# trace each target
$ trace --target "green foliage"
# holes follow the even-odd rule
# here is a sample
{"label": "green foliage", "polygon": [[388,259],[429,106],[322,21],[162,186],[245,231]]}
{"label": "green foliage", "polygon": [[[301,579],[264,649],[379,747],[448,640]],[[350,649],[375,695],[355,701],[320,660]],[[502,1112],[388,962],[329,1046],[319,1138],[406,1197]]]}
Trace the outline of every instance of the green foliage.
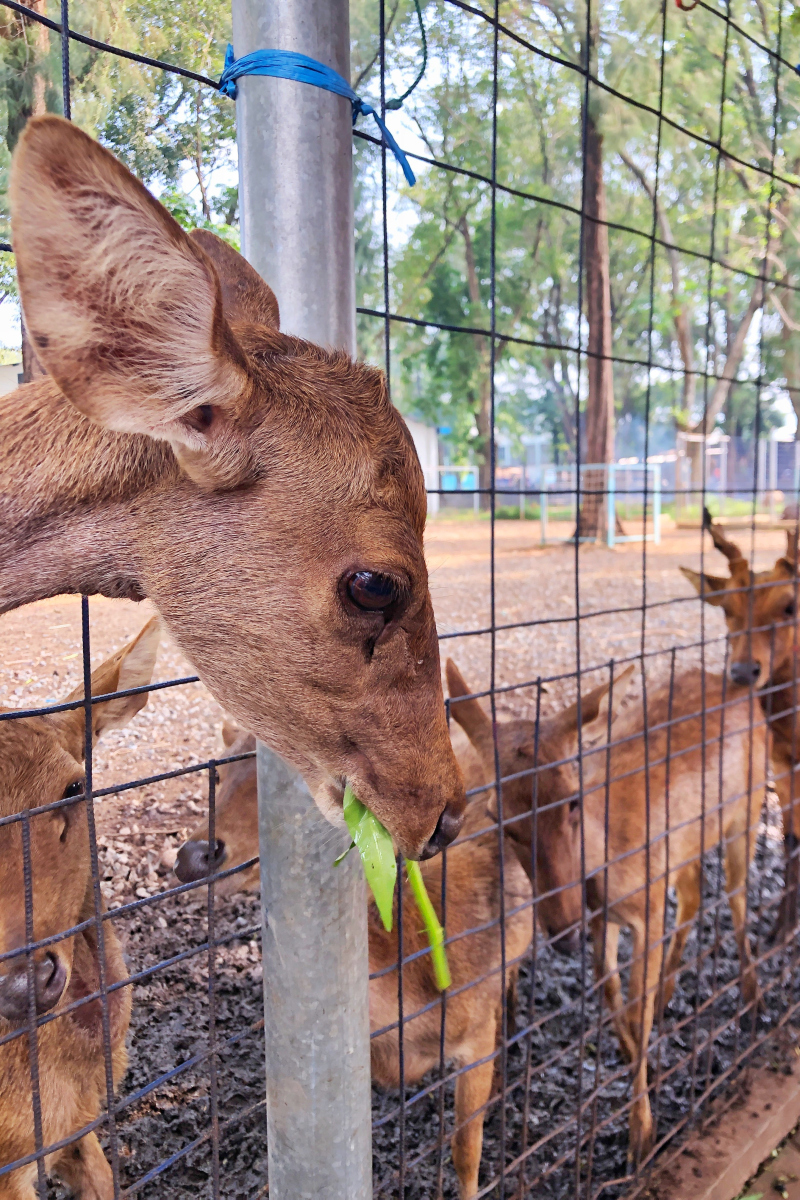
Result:
{"label": "green foliage", "polygon": [[373,893],[385,929],[391,932],[393,920],[393,906],[397,869],[391,836],[376,816],[360,802],[348,783],[345,789],[343,804],[343,813],[352,841],[352,846],[356,847],[361,859],[366,879]]}
{"label": "green foliage", "polygon": [[[183,225],[211,228],[237,246],[237,201],[228,179],[235,154],[235,105],[208,86],[70,42],[72,116],[79,125],[106,145],[157,193],[162,191],[169,207]],[[168,6],[154,0],[134,0],[123,7],[106,0],[74,0],[69,11],[73,27],[104,41],[185,67],[214,79],[221,74],[225,48],[230,36],[230,0],[176,0]],[[6,192],[10,154],[27,119],[37,111],[61,112],[61,52],[59,36],[5,11],[0,26],[0,121],[4,136],[0,149],[0,214],[6,214],[0,234],[8,239]],[[46,0],[46,14],[60,20],[58,0]],[[6,273],[0,274],[0,296],[13,295]],[[217,187],[214,177],[222,173],[224,186]]]}
{"label": "green foliage", "polygon": [[[739,380],[725,399],[718,423],[731,434],[752,434],[758,405],[761,430],[782,422],[775,405],[789,387],[800,403],[800,350],[773,297],[796,323],[793,288],[800,286],[800,257],[797,249],[798,197],[792,186],[773,184],[764,172],[771,168],[775,80],[768,59],[732,29],[727,44],[724,145],[746,165],[716,155],[726,27],[716,14],[698,8],[691,17],[670,5],[667,10],[663,111],[691,131],[689,136],[611,93],[592,86],[588,103],[603,135],[615,357],[614,386],[618,417],[673,410],[679,423],[696,423],[713,397],[713,381],[686,393],[675,318],[683,315],[689,330],[690,371],[720,375],[729,360]],[[392,310],[423,324],[392,326],[393,398],[406,411],[448,429],[452,460],[461,462],[483,451],[490,395],[491,345],[485,334],[442,331],[440,325],[491,328],[493,252],[495,328],[511,340],[498,343],[494,356],[496,424],[518,440],[525,431],[549,430],[562,453],[574,448],[576,397],[587,397],[586,362],[574,352],[578,328],[583,77],[562,64],[585,61],[586,8],[580,0],[542,3],[505,5],[503,21],[511,31],[563,61],[556,62],[502,37],[498,69],[497,192],[494,208],[490,186],[472,177],[417,165],[418,187],[390,192],[389,241]],[[427,76],[404,108],[405,128],[429,157],[490,177],[492,46],[488,23],[434,0],[424,6],[430,56]],[[602,6],[591,49],[598,73],[612,88],[654,109],[659,103],[661,8],[617,0]],[[359,148],[359,246],[370,250],[360,258],[360,304],[383,309],[380,183],[375,149]],[[800,180],[800,134],[797,77],[783,71],[774,170]],[[409,74],[419,42],[411,5],[397,2],[387,10],[387,92]],[[354,73],[367,93],[377,86],[375,9],[366,3],[355,5]],[[779,7],[770,2],[740,17],[745,32],[775,47]],[[747,315],[769,234],[770,277],[764,321]],[[383,351],[381,322],[364,317],[359,324],[362,348],[371,358]],[[800,21],[783,30],[782,55],[800,57]],[[744,320],[748,334],[737,361],[735,337]],[[708,266],[713,231],[714,253],[726,266]],[[659,211],[654,214],[653,191],[657,180]],[[760,373],[772,386],[755,388]]]}

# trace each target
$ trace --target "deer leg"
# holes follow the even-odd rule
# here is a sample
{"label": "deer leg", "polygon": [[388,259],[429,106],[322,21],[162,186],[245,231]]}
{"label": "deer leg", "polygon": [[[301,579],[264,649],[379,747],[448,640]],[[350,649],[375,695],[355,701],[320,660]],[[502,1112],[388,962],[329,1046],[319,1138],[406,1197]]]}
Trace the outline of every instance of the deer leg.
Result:
{"label": "deer leg", "polygon": [[[741,985],[743,998],[748,1006],[753,1006],[754,1014],[760,1000],[760,991],[752,958],[751,947],[746,928],[746,892],[748,871],[746,838],[743,834],[734,838],[726,847],[725,859],[726,887],[739,953],[742,977]],[[755,834],[751,830],[751,838]]]}
{"label": "deer leg", "polygon": [[596,980],[603,981],[604,996],[619,1040],[622,1054],[629,1063],[635,1056],[636,1048],[631,1036],[626,1013],[620,978],[617,968],[619,933],[619,925],[609,922],[605,926],[600,916],[591,919],[592,942]]}
{"label": "deer leg", "polygon": [[67,1148],[54,1164],[53,1169],[58,1176],[65,1181],[75,1194],[77,1200],[114,1200],[114,1189],[112,1171],[106,1159],[96,1135],[93,1131]]}
{"label": "deer leg", "polygon": [[776,924],[772,932],[772,939],[780,941],[786,939],[798,924],[798,889],[800,885],[800,796],[792,796],[793,786],[794,765],[789,761],[775,761],[775,786],[780,802],[784,836],[785,878]]}
{"label": "deer leg", "polygon": [[[508,971],[506,994],[507,1030],[510,1036],[515,1028],[518,993],[518,969],[514,967]],[[495,1059],[492,1086],[492,1094],[502,1088],[502,1057],[498,1055]],[[499,1048],[502,1038],[502,1007],[498,1005],[496,1017],[496,1028],[497,1032],[495,1049]]]}
{"label": "deer leg", "polygon": [[678,873],[675,882],[678,901],[675,928],[671,940],[664,973],[663,985],[659,999],[659,1016],[669,1004],[675,989],[686,943],[700,905],[700,865],[699,861],[682,868]]}
{"label": "deer leg", "polygon": [[507,1015],[507,1026],[510,1031],[514,1030],[516,1023],[516,1018],[518,1002],[518,969],[515,967],[508,972],[508,983],[506,995]]}
{"label": "deer leg", "polygon": [[489,1057],[487,1061],[458,1075],[455,1090],[455,1118],[456,1130],[452,1139],[452,1156],[459,1183],[460,1200],[473,1200],[478,1190],[478,1177],[482,1148],[484,1117],[483,1107],[490,1098],[495,1061],[490,1057],[496,1046],[496,1020],[493,1013],[484,1026],[470,1042],[468,1049],[462,1050],[456,1060],[458,1065]]}
{"label": "deer leg", "polygon": [[637,1165],[652,1148],[654,1134],[648,1087],[648,1045],[653,1022],[655,1000],[663,954],[660,938],[664,921],[651,921],[650,938],[657,943],[648,947],[645,943],[644,927],[637,922],[633,927],[633,960],[631,966],[628,1002],[628,1024],[636,1049],[632,1062],[633,1101],[629,1124],[629,1158]]}

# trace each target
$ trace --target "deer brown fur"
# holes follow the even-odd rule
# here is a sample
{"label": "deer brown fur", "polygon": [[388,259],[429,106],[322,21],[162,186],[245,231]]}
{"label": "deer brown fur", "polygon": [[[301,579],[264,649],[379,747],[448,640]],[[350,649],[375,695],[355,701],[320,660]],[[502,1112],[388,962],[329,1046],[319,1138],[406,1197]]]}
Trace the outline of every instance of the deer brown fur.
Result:
{"label": "deer brown fur", "polygon": [[[279,332],[276,297],[241,257],[210,233],[188,235],[121,164],[73,125],[50,115],[29,121],[15,154],[11,185],[13,238],[26,326],[49,377],[0,398],[0,611],[67,591],[152,599],[173,636],[214,695],[244,724],[301,769],[322,809],[340,820],[344,778],[389,829],[406,856],[434,852],[455,835],[464,806],[463,785],[447,734],[435,627],[422,545],[426,508],[424,480],[411,439],[378,370]],[[353,580],[362,571],[385,587],[385,601],[370,607],[354,599]]]}
{"label": "deer brown fur", "polygon": [[[498,1037],[502,1028],[503,981],[500,952],[501,891],[497,826],[487,815],[485,799],[480,798],[468,807],[463,834],[477,838],[457,843],[448,850],[446,872],[446,926],[448,937],[479,930],[448,944],[453,994],[447,999],[444,1055],[456,1065],[455,1122],[452,1150],[462,1200],[470,1200],[477,1192],[485,1107],[489,1103]],[[179,853],[175,868],[182,882],[202,878],[211,871],[227,870],[258,856],[258,834],[255,760],[251,758],[220,766],[215,817],[215,853],[210,853],[207,822],[197,827]],[[441,1011],[429,955],[403,965],[405,1082],[413,1083],[439,1064]],[[374,1036],[371,1043],[373,1078],[384,1087],[399,1087],[398,986],[396,970],[370,980],[370,1025]],[[519,963],[531,940],[531,889],[525,873],[510,848],[504,863],[504,908],[506,915],[506,984],[513,988]],[[397,914],[392,932],[385,931],[374,903],[370,902],[368,921],[370,971],[383,972],[398,962]],[[403,888],[403,954],[407,957],[426,947],[426,934],[408,887]],[[465,770],[468,787],[483,786],[494,774],[493,756],[486,760],[474,753],[466,755]],[[224,894],[259,888],[258,863],[214,885]],[[441,919],[442,859],[422,864],[427,889]],[[255,739],[227,724],[222,732],[231,755],[253,751]]]}
{"label": "deer brown fur", "polygon": [[[31,952],[34,1006],[39,1017],[56,1016],[35,1028],[44,1147],[69,1138],[96,1119],[107,1098],[101,998],[87,1000],[68,1013],[65,1009],[100,990],[100,954],[91,868],[88,818],[83,798],[84,711],[81,707],[49,715],[0,722],[0,816],[5,818],[79,794],[71,804],[28,816],[33,941],[58,939]],[[0,1038],[10,1037],[0,1047],[0,1167],[35,1152],[29,1023],[28,965],[23,948],[27,941],[22,822],[0,824]],[[45,1169],[64,1180],[80,1200],[112,1200],[114,1190],[111,1170],[93,1131],[45,1157]],[[97,696],[150,683],[159,640],[158,618],[152,619],[135,640],[92,672],[92,692]],[[116,1088],[127,1065],[125,1042],[131,1007],[130,987],[121,987],[107,996],[113,1079]],[[98,703],[92,709],[93,738],[126,724],[147,702],[146,693]],[[128,974],[112,921],[101,923],[106,987],[125,981]],[[36,1162],[0,1176],[0,1200],[35,1200]],[[85,921],[92,922],[77,934],[58,938],[59,934]],[[67,698],[82,699],[82,686]]]}
{"label": "deer brown fur", "polygon": [[[584,877],[597,980],[602,986],[624,1056],[631,1065],[634,1096],[630,1116],[630,1152],[637,1161],[650,1151],[654,1133],[648,1093],[647,1050],[659,987],[663,1006],[671,999],[686,940],[700,904],[701,852],[721,843],[725,851],[726,885],[739,950],[743,996],[753,1008],[759,993],[745,926],[747,871],[754,852],[763,797],[766,750],[762,715],[747,694],[717,676],[688,672],[647,697],[648,736],[645,742],[642,705],[618,715],[631,666],[612,683],[601,685],[561,712],[540,722],[517,720],[496,725],[503,774],[517,776],[502,785],[503,819],[507,833],[533,883],[539,918],[551,938],[581,926],[581,882]],[[492,724],[476,699],[450,705],[453,716],[478,745],[492,745]],[[627,999],[623,998],[617,960],[619,930],[626,927],[633,932],[633,951]],[[663,959],[667,874],[678,894],[678,912],[665,965]],[[469,694],[455,666],[447,662],[450,697]],[[582,806],[577,765],[579,711],[582,728],[583,795]],[[608,772],[608,833],[606,842],[606,778]],[[702,711],[706,707],[704,754]]]}
{"label": "deer brown fur", "polygon": [[774,781],[781,807],[786,859],[785,885],[776,932],[787,936],[797,923],[797,899],[800,882],[800,797],[797,793],[795,779],[799,758],[797,714],[799,674],[798,670],[797,597],[797,528],[787,530],[787,551],[770,569],[753,572],[736,544],[728,540],[705,509],[703,523],[717,549],[729,560],[729,577],[702,574],[684,566],[680,568],[706,602],[723,610],[729,638],[729,672],[734,682],[760,688],[760,698],[769,722]]}

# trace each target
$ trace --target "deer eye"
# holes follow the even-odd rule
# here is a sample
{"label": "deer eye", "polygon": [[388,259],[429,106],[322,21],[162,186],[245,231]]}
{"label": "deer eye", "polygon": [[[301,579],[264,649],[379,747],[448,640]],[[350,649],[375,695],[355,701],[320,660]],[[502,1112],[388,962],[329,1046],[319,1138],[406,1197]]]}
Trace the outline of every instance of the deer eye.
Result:
{"label": "deer eye", "polygon": [[789,601],[786,605],[784,609],[784,613],[787,617],[791,617],[795,615],[795,605],[794,601]]}
{"label": "deer eye", "polygon": [[349,600],[360,610],[368,612],[385,612],[399,601],[402,593],[399,583],[390,576],[378,572],[360,571],[354,573],[347,578],[345,588]]}
{"label": "deer eye", "polygon": [[75,780],[65,788],[62,799],[67,799],[82,795],[85,789],[85,785],[83,780]]}

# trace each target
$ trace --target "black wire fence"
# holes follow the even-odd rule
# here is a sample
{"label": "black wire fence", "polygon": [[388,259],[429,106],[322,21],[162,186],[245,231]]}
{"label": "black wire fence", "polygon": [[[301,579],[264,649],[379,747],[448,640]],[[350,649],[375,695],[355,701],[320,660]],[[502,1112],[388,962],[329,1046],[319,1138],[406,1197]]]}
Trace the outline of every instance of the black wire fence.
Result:
{"label": "black wire fence", "polygon": [[[797,839],[794,832],[796,547],[789,522],[757,526],[755,473],[741,534],[714,527],[715,552],[701,526],[706,476],[695,475],[696,529],[655,546],[647,470],[621,549],[585,545],[602,534],[609,487],[589,442],[613,383],[636,381],[644,424],[644,462],[654,410],[690,380],[697,429],[710,436],[721,382],[745,415],[743,438],[757,439],[778,378],[769,294],[781,294],[789,334],[794,279],[784,239],[797,183],[791,151],[800,83],[785,50],[785,4],[696,4],[693,13],[661,3],[643,34],[646,79],[633,50],[641,16],[625,4],[550,6],[478,5],[449,0],[423,7],[429,73],[408,109],[424,193],[441,196],[440,259],[457,235],[465,249],[462,317],[411,304],[397,265],[398,225],[413,210],[384,144],[356,129],[356,162],[373,199],[372,254],[361,277],[360,338],[410,409],[409,347],[434,366],[438,355],[479,356],[476,419],[486,462],[476,468],[478,513],[430,524],[432,586],[448,673],[450,715],[471,798],[462,838],[424,869],[447,929],[453,987],[436,994],[413,910],[398,902],[396,931],[388,941],[370,926],[375,1196],[595,1197],[633,1195],[694,1129],[739,1098],[751,1064],[790,1062],[798,1040]],[[42,714],[85,714],[85,776],[68,782],[63,798],[0,816],[3,855],[23,855],[25,946],[0,954],[0,976],[18,972],[18,993],[0,1004],[0,1055],[24,1064],[27,1086],[0,1102],[32,1113],[35,1148],[0,1163],[0,1194],[27,1171],[33,1196],[56,1196],[63,1181],[108,1162],[107,1196],[267,1196],[258,910],[237,885],[252,879],[256,858],[254,749],[235,740],[227,753],[103,788],[94,786],[92,720],[109,694],[92,695],[91,600],[81,598],[82,698],[0,713],[0,741]],[[525,354],[528,386],[548,370],[574,434],[576,525],[557,547],[543,547],[526,525],[500,519],[495,449],[512,378]],[[161,887],[120,904],[108,895],[94,813],[113,797],[184,777],[201,780],[208,807],[190,883],[162,873]],[[43,1040],[82,1012],[99,1013],[101,1114],[60,1132],[43,1111]],[[35,903],[39,822],[88,820],[87,903],[78,923],[40,935]],[[546,83],[556,75],[577,119],[560,179],[561,195],[541,164],[546,148],[508,144],[509,80],[547,107]],[[612,130],[634,120],[645,124],[644,207],[599,204],[595,157]],[[463,73],[461,102],[481,129],[478,149],[456,131],[437,140],[425,133],[426,106],[440,105],[458,35],[484,57],[480,89]],[[61,35],[64,115],[70,116],[71,41],[216,88],[215,80],[102,42],[71,28],[66,0],[58,22],[10,0],[2,6]],[[675,102],[676,47],[691,60],[701,43],[718,66],[713,123]],[[571,240],[571,264],[557,281],[553,256],[530,254],[528,291],[515,294],[507,240],[513,214],[545,241]],[[53,947],[75,947],[95,948],[96,973],[68,1005],[47,1008],[46,991],[60,961]],[[717,351],[722,295],[734,280],[751,295],[755,317],[738,361]],[[373,81],[383,104],[397,90],[389,57],[397,7],[375,0]],[[670,330],[679,297],[669,273],[691,270],[699,312],[680,359]],[[747,256],[733,245],[730,203],[719,221],[722,175],[740,177],[738,223],[751,222]],[[638,334],[614,326],[617,286],[636,294]],[[744,88],[763,124],[725,140]],[[120,700],[197,684],[186,676],[112,692]],[[600,31],[612,28],[630,68],[614,72]],[[686,221],[683,170],[705,182]],[[699,557],[698,600],[675,569]],[[126,1076],[120,1054],[131,1003],[135,1029]],[[483,213],[474,258],[464,231],[473,213]],[[159,1070],[138,1066],[158,1029]],[[219,971],[242,948],[250,974]],[[697,30],[694,47],[679,36],[690,20]],[[437,477],[428,479],[430,497],[446,494]],[[571,297],[556,313],[556,288]],[[629,153],[621,136],[613,163]],[[628,238],[625,264],[614,246]],[[238,809],[226,807],[235,782]]]}

